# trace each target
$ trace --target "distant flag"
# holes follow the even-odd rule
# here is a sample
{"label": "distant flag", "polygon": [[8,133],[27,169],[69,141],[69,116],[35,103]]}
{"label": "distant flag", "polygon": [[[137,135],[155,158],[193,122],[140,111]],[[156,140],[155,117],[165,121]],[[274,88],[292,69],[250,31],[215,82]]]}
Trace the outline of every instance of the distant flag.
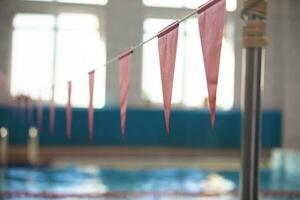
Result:
{"label": "distant flag", "polygon": [[17,119],[18,117],[18,101],[16,97],[12,97],[11,108],[12,115],[13,119]]}
{"label": "distant flag", "polygon": [[198,19],[199,31],[201,40],[203,57],[206,75],[207,84],[208,92],[208,96],[210,111],[211,125],[213,128],[215,123],[216,101],[216,97],[218,81],[219,66],[223,33],[225,19],[226,5],[226,0],[212,0],[202,6],[198,10]]}
{"label": "distant flag", "polygon": [[19,108],[20,122],[23,124],[26,120],[25,121],[26,115],[26,97],[24,95],[20,95],[19,98]]}
{"label": "distant flag", "polygon": [[40,95],[38,100],[37,115],[37,119],[38,131],[41,132],[43,127],[43,101],[41,96]]}
{"label": "distant flag", "polygon": [[89,72],[89,102],[88,117],[88,121],[89,137],[90,140],[93,139],[93,135],[94,119],[94,109],[93,105],[94,91],[94,82],[95,70],[93,70]]}
{"label": "distant flag", "polygon": [[161,76],[162,86],[163,98],[164,106],[165,124],[168,136],[170,132],[169,127],[170,112],[171,106],[172,92],[174,73],[176,59],[176,55],[178,38],[178,29],[179,25],[178,21],[176,21],[161,31],[157,34],[158,40],[158,44],[159,56]]}
{"label": "distant flag", "polygon": [[119,74],[120,94],[120,108],[121,128],[121,132],[124,139],[125,134],[126,120],[126,113],[128,101],[128,94],[130,82],[130,78],[131,74],[130,75],[131,67],[131,58],[133,51],[134,50],[130,49],[126,51],[118,56],[119,70]]}
{"label": "distant flag", "polygon": [[29,124],[32,125],[33,119],[33,109],[34,105],[33,100],[31,97],[28,97],[27,102],[27,119]]}
{"label": "distant flag", "polygon": [[71,131],[72,123],[72,106],[71,102],[72,86],[72,82],[70,81],[68,81],[68,92],[67,90],[68,94],[68,97],[66,111],[66,130],[67,138],[70,139],[71,137],[71,133],[72,129]]}
{"label": "distant flag", "polygon": [[55,131],[55,101],[54,97],[55,93],[55,87],[53,84],[52,89],[52,91],[50,103],[49,112],[49,128],[50,134],[52,134],[53,135]]}

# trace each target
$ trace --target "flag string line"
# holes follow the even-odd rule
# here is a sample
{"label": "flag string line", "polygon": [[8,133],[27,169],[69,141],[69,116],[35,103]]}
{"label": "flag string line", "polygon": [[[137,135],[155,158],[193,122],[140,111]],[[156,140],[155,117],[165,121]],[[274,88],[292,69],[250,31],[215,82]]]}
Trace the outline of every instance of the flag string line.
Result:
{"label": "flag string line", "polygon": [[[192,11],[182,18],[178,20],[174,20],[179,24],[185,21],[197,13],[199,13],[199,14],[203,12],[207,9],[219,2],[221,0],[210,0],[208,1]],[[63,82],[73,81],[72,82],[76,80],[77,77],[83,73],[85,73],[87,74],[92,71],[97,71],[101,69],[103,69],[103,67],[106,67],[118,60],[119,56],[120,55],[117,55],[106,61],[107,62],[103,64],[98,67],[75,75],[71,78]],[[156,34],[144,41],[134,46],[129,47],[132,51],[133,54],[135,50],[143,46],[154,39],[157,38],[158,34],[157,32]],[[56,85],[58,84],[53,84],[52,87]],[[42,91],[41,89],[38,91]],[[47,88],[50,89],[52,88]]]}

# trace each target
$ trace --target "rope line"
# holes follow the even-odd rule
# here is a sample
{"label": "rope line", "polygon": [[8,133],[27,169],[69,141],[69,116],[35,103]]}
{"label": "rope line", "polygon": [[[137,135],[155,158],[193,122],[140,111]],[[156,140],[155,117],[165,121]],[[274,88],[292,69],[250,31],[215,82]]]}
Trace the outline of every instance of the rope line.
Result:
{"label": "rope line", "polygon": [[[182,18],[178,20],[176,20],[178,23],[179,24],[185,21],[197,13],[200,13],[205,11],[205,10],[219,2],[221,0],[210,0],[208,1],[192,11]],[[97,68],[92,69],[85,73],[87,73],[87,74],[91,71],[96,71],[108,66],[118,60],[119,55],[116,55],[108,60]],[[158,34],[156,32],[156,34],[144,41],[136,45],[132,46],[130,48],[133,52],[146,44],[156,38]],[[73,78],[68,80],[69,81],[71,81],[75,79],[76,75],[73,76]],[[77,75],[79,76],[78,73]]]}
{"label": "rope line", "polygon": [[[175,21],[176,22],[179,24],[185,21],[197,13],[199,14],[203,12],[207,9],[219,2],[221,0],[208,0],[208,1],[192,11],[182,18]],[[90,69],[88,70],[90,71],[84,71],[81,73],[85,73],[87,74],[92,71],[96,71],[108,66],[118,60],[119,56],[120,55],[117,55],[109,59],[103,64],[102,64],[96,68]],[[144,45],[156,38],[158,35],[158,33],[156,33],[156,34],[142,42],[136,45],[132,46],[131,47],[132,52],[133,52]],[[79,73],[81,74],[71,75],[71,77],[67,80],[62,82],[75,81],[78,76],[83,74]],[[52,90],[52,87],[59,84],[53,83],[53,85],[49,88],[45,88],[42,90]],[[39,90],[40,96],[42,92],[42,91],[41,87]]]}

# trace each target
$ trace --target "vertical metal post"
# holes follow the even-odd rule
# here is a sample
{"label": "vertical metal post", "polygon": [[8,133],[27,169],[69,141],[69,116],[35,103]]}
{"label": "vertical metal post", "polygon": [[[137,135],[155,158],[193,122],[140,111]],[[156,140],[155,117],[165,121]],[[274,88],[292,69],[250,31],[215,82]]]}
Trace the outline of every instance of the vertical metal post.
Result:
{"label": "vertical metal post", "polygon": [[242,161],[241,184],[241,200],[258,200],[259,165],[260,133],[260,108],[261,86],[262,49],[258,48],[246,48],[245,51],[245,74],[244,95],[243,118],[242,153]]}
{"label": "vertical metal post", "polygon": [[266,15],[266,2],[263,0],[245,0],[245,8],[242,14],[248,13],[247,14],[246,24],[243,31],[243,41],[245,49],[243,53],[244,73],[243,104],[242,108],[243,112],[243,118],[242,143],[241,165],[240,192],[240,200],[259,200],[259,168],[260,146],[260,132],[261,110],[261,95],[262,69],[264,62],[264,51],[263,49],[266,44],[266,40],[265,33],[266,25],[264,20]]}

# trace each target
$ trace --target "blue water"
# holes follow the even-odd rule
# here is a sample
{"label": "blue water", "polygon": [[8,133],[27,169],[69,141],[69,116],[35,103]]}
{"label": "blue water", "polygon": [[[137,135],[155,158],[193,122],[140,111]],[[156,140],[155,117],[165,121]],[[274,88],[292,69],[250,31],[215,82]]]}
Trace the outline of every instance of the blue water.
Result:
{"label": "blue water", "polygon": [[[221,189],[224,191],[238,190],[239,186],[239,173],[235,171],[225,171],[215,172],[196,169],[177,169],[173,168],[161,169],[137,169],[131,170],[90,167],[71,167],[47,168],[32,168],[20,167],[0,168],[0,191],[5,191],[34,192],[38,193],[43,192],[61,194],[80,194],[106,192],[163,192],[192,192],[215,191]],[[260,190],[275,190],[300,191],[300,176],[294,176],[284,177],[278,172],[267,170],[263,170],[260,174]],[[288,199],[283,197],[277,199]],[[183,200],[188,198],[179,198]]]}

